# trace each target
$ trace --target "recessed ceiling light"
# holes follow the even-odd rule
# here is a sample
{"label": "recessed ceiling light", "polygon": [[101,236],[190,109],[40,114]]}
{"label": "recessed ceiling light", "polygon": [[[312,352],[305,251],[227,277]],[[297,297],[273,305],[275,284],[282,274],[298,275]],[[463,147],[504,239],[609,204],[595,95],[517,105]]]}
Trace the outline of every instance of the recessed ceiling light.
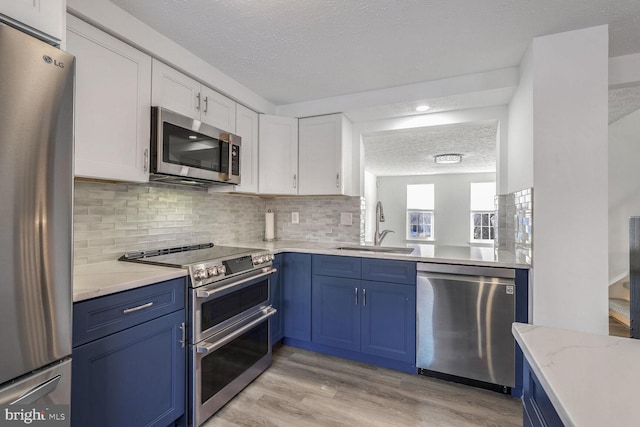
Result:
{"label": "recessed ceiling light", "polygon": [[462,155],[460,154],[443,154],[439,155],[435,155],[434,157],[435,163],[440,164],[453,164],[460,163],[462,159]]}
{"label": "recessed ceiling light", "polygon": [[418,106],[414,109],[418,112],[424,112],[429,110],[431,108],[427,105],[421,105],[419,106]]}
{"label": "recessed ceiling light", "polygon": [[197,136],[195,135],[189,135],[189,139],[193,139],[193,140],[197,139]]}

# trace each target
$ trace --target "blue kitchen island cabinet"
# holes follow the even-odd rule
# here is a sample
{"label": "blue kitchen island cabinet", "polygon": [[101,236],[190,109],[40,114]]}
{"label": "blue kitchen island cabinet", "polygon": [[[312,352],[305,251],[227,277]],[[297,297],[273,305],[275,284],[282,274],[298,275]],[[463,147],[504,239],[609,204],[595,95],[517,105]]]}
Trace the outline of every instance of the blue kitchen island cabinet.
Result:
{"label": "blue kitchen island cabinet", "polygon": [[282,282],[283,254],[277,254],[273,261],[273,267],[277,271],[271,276],[270,285],[270,295],[271,305],[278,311],[269,319],[270,325],[270,331],[272,344],[274,345],[280,341],[284,336],[283,295],[283,286]]}
{"label": "blue kitchen island cabinet", "polygon": [[283,271],[283,297],[282,308],[284,320],[284,338],[306,342],[311,341],[311,255],[299,253],[285,253],[283,257],[282,267]]}
{"label": "blue kitchen island cabinet", "polygon": [[186,351],[184,346],[185,298],[185,278],[181,278],[80,302],[74,304],[74,346],[72,356],[72,389],[71,420],[72,426],[152,426],[165,427],[182,421],[185,411],[186,373]]}
{"label": "blue kitchen island cabinet", "polygon": [[327,255],[314,255],[312,266],[312,330],[311,343],[303,347],[311,350],[408,372],[415,373],[415,327],[416,312],[415,263],[406,261],[368,259]]}

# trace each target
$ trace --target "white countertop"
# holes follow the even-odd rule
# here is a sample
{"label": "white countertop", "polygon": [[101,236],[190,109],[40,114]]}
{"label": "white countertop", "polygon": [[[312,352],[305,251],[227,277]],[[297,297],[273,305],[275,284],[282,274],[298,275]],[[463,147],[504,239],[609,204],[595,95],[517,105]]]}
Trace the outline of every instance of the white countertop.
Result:
{"label": "white countertop", "polygon": [[518,261],[513,253],[502,251],[496,251],[493,247],[481,246],[442,246],[431,244],[407,244],[395,247],[411,248],[415,250],[410,254],[399,254],[395,253],[343,250],[335,249],[341,246],[357,246],[359,244],[334,242],[316,242],[283,240],[274,242],[254,241],[233,244],[236,246],[266,249],[275,253],[286,252],[296,252],[320,254],[363,257],[439,263],[496,267],[530,269],[531,265]]}
{"label": "white countertop", "polygon": [[173,268],[118,261],[110,261],[98,263],[74,266],[73,302],[75,302],[106,295],[180,277],[187,276],[187,270]]}
{"label": "white countertop", "polygon": [[565,426],[639,426],[636,392],[640,379],[640,341],[632,339],[593,334],[518,323],[513,323],[512,331],[533,371],[539,380]]}
{"label": "white countertop", "polygon": [[[415,250],[410,254],[399,254],[380,252],[370,252],[335,249],[340,246],[359,246],[352,243],[295,241],[286,240],[273,242],[253,241],[231,244],[227,246],[234,246],[269,250],[274,253],[293,252],[402,260],[411,261],[514,268],[531,268],[528,264],[517,262],[514,255],[506,252],[497,252],[491,247],[469,247],[441,246],[422,244],[408,244],[403,247],[410,247]],[[73,302],[75,302],[123,291],[187,275],[187,270],[119,261],[113,261],[75,266],[74,271]]]}

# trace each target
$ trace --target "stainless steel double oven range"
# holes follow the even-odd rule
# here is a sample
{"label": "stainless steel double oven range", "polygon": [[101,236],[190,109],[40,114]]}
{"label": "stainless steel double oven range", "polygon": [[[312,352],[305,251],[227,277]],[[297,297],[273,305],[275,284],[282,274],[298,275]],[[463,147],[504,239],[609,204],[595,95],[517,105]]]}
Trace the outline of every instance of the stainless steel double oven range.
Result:
{"label": "stainless steel double oven range", "polygon": [[190,278],[188,292],[189,309],[186,332],[188,344],[188,391],[189,425],[199,426],[267,368],[272,360],[269,318],[277,312],[270,304],[270,276],[276,271],[272,266],[273,255],[267,251],[256,249],[219,246],[208,243],[200,245],[124,254],[121,260],[188,269]]}

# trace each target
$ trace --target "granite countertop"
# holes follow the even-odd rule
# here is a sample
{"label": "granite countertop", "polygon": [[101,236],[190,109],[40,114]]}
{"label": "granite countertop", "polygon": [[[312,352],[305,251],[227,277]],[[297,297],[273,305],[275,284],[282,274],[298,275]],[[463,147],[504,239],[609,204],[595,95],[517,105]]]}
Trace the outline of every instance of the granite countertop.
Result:
{"label": "granite countertop", "polygon": [[167,280],[186,276],[188,272],[182,269],[173,268],[118,261],[113,261],[74,266],[73,302],[76,302],[152,284]]}
{"label": "granite countertop", "polygon": [[289,240],[273,241],[274,242],[254,241],[236,243],[235,246],[248,247],[270,250],[275,253],[288,252],[297,252],[319,254],[376,258],[452,264],[497,267],[530,269],[531,265],[517,260],[515,254],[503,251],[496,251],[493,247],[481,246],[443,246],[431,244],[408,244],[394,247],[411,248],[415,250],[409,254],[347,250],[336,249],[341,246],[360,246],[353,243],[296,241]]}
{"label": "granite countertop", "polygon": [[609,425],[624,426],[638,425],[636,398],[637,385],[640,381],[640,368],[637,363],[640,358],[640,341],[627,338],[614,337],[518,323],[513,323],[512,331],[525,356],[565,426],[605,426]]}

